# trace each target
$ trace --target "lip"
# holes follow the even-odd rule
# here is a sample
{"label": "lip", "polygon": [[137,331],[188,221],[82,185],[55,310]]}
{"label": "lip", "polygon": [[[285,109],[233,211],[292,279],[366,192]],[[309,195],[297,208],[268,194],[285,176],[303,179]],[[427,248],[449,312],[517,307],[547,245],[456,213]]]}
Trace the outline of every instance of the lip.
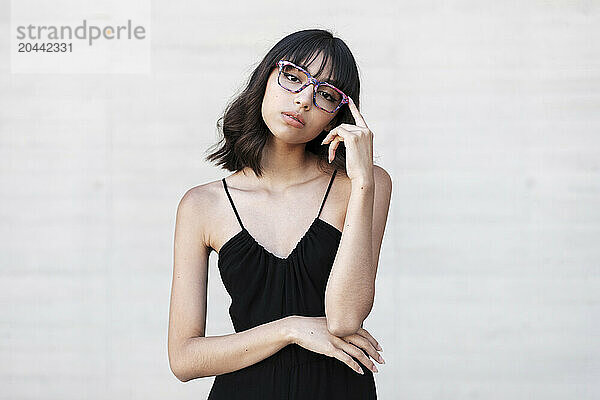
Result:
{"label": "lip", "polygon": [[291,116],[282,113],[282,117],[286,124],[287,124],[295,128],[301,129],[305,126],[299,122],[291,117]]}
{"label": "lip", "polygon": [[291,112],[284,112],[281,114],[292,117],[299,121],[304,127],[305,123],[302,117],[299,113]]}

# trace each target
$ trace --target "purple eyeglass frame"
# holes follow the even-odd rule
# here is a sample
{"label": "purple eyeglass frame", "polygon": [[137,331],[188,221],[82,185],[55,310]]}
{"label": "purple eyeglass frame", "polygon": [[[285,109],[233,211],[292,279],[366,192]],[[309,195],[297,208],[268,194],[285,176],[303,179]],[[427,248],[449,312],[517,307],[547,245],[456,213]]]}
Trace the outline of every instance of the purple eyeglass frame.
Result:
{"label": "purple eyeglass frame", "polygon": [[[313,104],[318,108],[328,113],[334,113],[341,107],[345,104],[349,103],[348,96],[339,89],[332,85],[327,82],[321,82],[312,77],[310,73],[304,69],[287,60],[280,60],[275,64],[278,68],[278,77],[277,81],[280,86],[285,89],[293,93],[298,93],[311,84],[314,84],[313,93]],[[342,95],[342,100],[338,106],[332,111],[329,111],[317,105],[316,100],[316,87],[321,84],[330,87],[338,92]],[[296,91],[286,88],[279,82],[284,65],[290,65],[298,69],[303,72],[307,75],[308,79],[307,83],[303,85],[298,89]]]}

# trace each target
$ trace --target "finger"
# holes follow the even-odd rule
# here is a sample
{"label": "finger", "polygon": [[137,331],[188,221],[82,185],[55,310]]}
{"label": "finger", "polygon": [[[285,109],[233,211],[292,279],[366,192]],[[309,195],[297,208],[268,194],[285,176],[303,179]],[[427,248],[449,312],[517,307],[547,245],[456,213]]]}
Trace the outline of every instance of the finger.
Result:
{"label": "finger", "polygon": [[322,145],[324,145],[330,143],[334,138],[338,136],[336,133],[329,133],[326,138],[323,140]]}
{"label": "finger", "polygon": [[333,354],[333,357],[339,360],[347,365],[358,373],[364,375],[364,372],[359,364],[349,355],[344,351],[338,348]]}
{"label": "finger", "polygon": [[381,364],[386,363],[381,356],[377,351],[373,343],[367,338],[357,333],[344,338],[344,340],[366,351],[373,360],[375,360]]}
{"label": "finger", "polygon": [[330,139],[331,141],[332,136],[334,136],[333,130],[329,132],[328,133],[323,140],[321,144],[322,145],[326,144]]}
{"label": "finger", "polygon": [[350,344],[344,341],[344,343],[341,347],[342,350],[352,356],[359,361],[364,365],[370,370],[374,372],[378,372],[376,365],[373,362],[365,353],[362,349],[358,347],[353,344]]}
{"label": "finger", "polygon": [[328,157],[328,161],[331,163],[335,158],[335,152],[341,141],[343,141],[343,138],[336,136],[331,143],[329,149]]}
{"label": "finger", "polygon": [[321,144],[322,145],[326,144],[332,140],[337,134],[336,129],[340,128],[344,129],[349,132],[356,133],[362,132],[362,128],[355,125],[348,124],[344,123],[345,124],[341,124],[330,131],[328,133],[324,138]]}
{"label": "finger", "polygon": [[336,129],[331,131],[322,142],[322,145],[330,143],[331,141],[337,137],[341,137],[341,141],[344,138],[339,135],[339,132],[341,129],[342,128],[338,127]]}
{"label": "finger", "polygon": [[364,128],[355,125],[344,123],[343,123],[338,126],[352,132],[361,132]]}
{"label": "finger", "polygon": [[351,346],[346,343],[342,338],[332,335],[331,338],[332,338],[331,342],[330,342],[333,348],[330,355],[335,358],[348,365],[352,369],[359,373],[364,374],[359,364],[342,349],[345,347]]}
{"label": "finger", "polygon": [[367,127],[366,123],[363,118],[354,102],[350,96],[348,96],[349,100],[348,104],[357,126],[366,127]]}
{"label": "finger", "polygon": [[357,135],[357,133],[362,132],[362,130],[358,130],[352,131],[346,129],[340,126],[337,126],[337,127],[330,131],[330,132],[327,136],[323,141],[322,143],[325,144],[332,141],[335,137],[340,137],[342,141],[343,141]]}
{"label": "finger", "polygon": [[368,339],[373,345],[377,350],[382,351],[384,351],[383,350],[379,343],[368,331],[361,327],[356,333]]}

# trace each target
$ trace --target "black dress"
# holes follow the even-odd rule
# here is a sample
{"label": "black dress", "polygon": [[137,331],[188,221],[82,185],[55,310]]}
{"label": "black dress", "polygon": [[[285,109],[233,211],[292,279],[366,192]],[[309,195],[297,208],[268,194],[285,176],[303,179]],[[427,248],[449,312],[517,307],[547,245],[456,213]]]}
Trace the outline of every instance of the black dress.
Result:
{"label": "black dress", "polygon": [[[242,230],[229,239],[219,250],[218,266],[223,283],[232,300],[229,311],[235,331],[240,332],[290,315],[313,316],[325,316],[324,298],[326,285],[342,234],[339,230],[319,217],[337,171],[334,170],[317,216],[291,253],[285,258],[278,257],[261,246],[244,227],[227,188],[225,177],[221,180]],[[242,369],[215,376],[208,400],[250,400],[287,399],[292,400],[377,399],[373,372],[360,363],[365,375],[358,373],[336,358],[310,351],[296,344],[291,344],[259,362]]]}

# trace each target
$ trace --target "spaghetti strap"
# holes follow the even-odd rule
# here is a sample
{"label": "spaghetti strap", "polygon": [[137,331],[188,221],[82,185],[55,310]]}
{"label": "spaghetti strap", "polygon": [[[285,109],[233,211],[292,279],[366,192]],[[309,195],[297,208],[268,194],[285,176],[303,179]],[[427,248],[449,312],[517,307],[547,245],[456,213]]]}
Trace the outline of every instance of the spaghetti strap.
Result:
{"label": "spaghetti strap", "polygon": [[325,203],[327,197],[331,187],[337,171],[337,169],[335,169],[333,173],[326,191],[325,195],[321,204],[317,217],[318,219]]}
{"label": "spaghetti strap", "polygon": [[231,197],[226,184],[225,178],[222,178],[223,185],[226,193],[228,197],[234,212],[240,225],[243,231],[244,230],[245,230],[237,210]]}
{"label": "spaghetti strap", "polygon": [[[223,185],[231,205],[238,221],[242,229],[245,230],[245,228],[242,222],[238,212],[232,199],[229,192],[226,182],[225,178],[222,178]],[[318,213],[316,218],[320,218],[319,217],[323,208],[331,187],[334,179],[337,172],[336,168],[332,174],[332,175],[322,202]]]}

